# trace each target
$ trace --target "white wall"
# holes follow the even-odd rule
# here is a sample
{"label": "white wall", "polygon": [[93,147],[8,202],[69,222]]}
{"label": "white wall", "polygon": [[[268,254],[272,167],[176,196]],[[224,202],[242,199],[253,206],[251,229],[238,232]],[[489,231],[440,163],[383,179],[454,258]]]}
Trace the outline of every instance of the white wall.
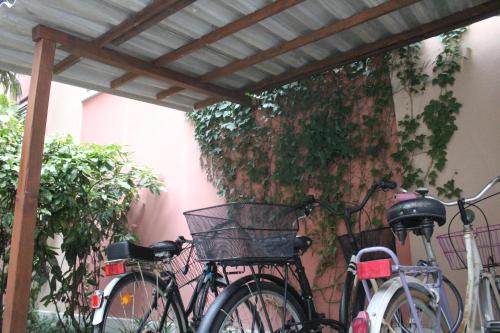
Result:
{"label": "white wall", "polygon": [[[477,193],[491,178],[500,175],[500,17],[497,16],[470,26],[468,31],[464,36],[464,54],[469,58],[463,62],[461,72],[456,76],[456,80],[453,90],[458,101],[463,105],[457,118],[458,131],[454,135],[448,147],[448,162],[446,168],[439,178],[438,185],[451,178],[455,172],[459,172],[454,177],[456,183],[463,191],[463,196],[471,196]],[[451,271],[436,241],[434,241],[435,249],[438,255],[438,259],[448,276],[455,282],[461,291],[465,291],[465,270]],[[500,224],[500,196],[493,199],[481,204],[489,218],[489,224]],[[423,42],[423,58],[426,62],[433,61],[442,48],[441,43],[436,37]],[[403,91],[394,96],[396,116],[399,121],[408,111],[409,99]],[[416,97],[414,102],[417,112],[421,112],[430,99],[437,97],[439,90],[434,88],[426,91],[424,95]],[[411,238],[413,261],[424,257],[424,251],[420,239]],[[446,225],[435,231],[435,235],[446,234]],[[460,220],[455,220],[452,230],[461,229]],[[458,211],[454,208],[448,210],[448,220]],[[478,225],[485,223],[478,218]],[[500,192],[500,185],[495,189]],[[431,193],[438,193],[431,188]],[[430,74],[432,63],[428,68]]]}
{"label": "white wall", "polygon": [[[55,134],[71,134],[77,143],[80,139],[82,123],[82,99],[88,94],[86,89],[52,81],[47,118],[46,133],[49,136]],[[23,97],[27,96],[29,92],[30,77],[22,75],[19,78],[22,88],[22,93]]]}

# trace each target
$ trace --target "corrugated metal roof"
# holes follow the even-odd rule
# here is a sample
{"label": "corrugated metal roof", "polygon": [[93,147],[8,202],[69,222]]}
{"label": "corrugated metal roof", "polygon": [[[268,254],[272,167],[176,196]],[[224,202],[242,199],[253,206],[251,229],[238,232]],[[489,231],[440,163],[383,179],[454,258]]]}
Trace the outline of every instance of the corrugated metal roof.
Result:
{"label": "corrugated metal roof", "polygon": [[[18,0],[12,8],[0,7],[0,68],[30,74],[34,44],[31,37],[32,28],[41,24],[76,35],[86,40],[93,40],[152,2],[146,0]],[[381,4],[384,0],[308,0],[286,10],[166,65],[170,69],[196,77],[233,62],[320,28],[371,7]],[[486,0],[424,0],[394,12],[289,52],[212,81],[221,86],[233,89],[243,87],[269,77],[283,73],[292,68],[296,68],[418,26],[484,2]],[[198,0],[119,46],[111,46],[116,50],[146,60],[152,60],[237,19],[272,3],[272,0]],[[123,75],[126,71],[89,60],[84,60],[55,76],[55,80],[95,90],[111,93],[182,110],[191,110],[194,104],[210,96],[187,90],[161,101],[156,99],[156,94],[170,86],[166,83],[142,77],[134,80],[114,90],[110,89],[110,81]],[[56,53],[56,63],[69,54],[58,49]]]}

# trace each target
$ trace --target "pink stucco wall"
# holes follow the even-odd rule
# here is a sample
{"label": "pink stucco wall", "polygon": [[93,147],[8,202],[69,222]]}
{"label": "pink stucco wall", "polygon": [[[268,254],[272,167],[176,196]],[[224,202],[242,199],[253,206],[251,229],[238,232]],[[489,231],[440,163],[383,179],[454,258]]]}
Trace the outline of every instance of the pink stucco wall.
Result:
{"label": "pink stucco wall", "polygon": [[[70,134],[78,141],[80,136],[82,105],[81,100],[87,89],[85,89],[56,82],[52,82],[51,86],[49,102],[46,129],[47,136],[56,134],[63,135]],[[22,92],[21,98],[28,96],[31,76],[20,75],[18,78],[21,84]]]}
{"label": "pink stucco wall", "polygon": [[158,198],[145,191],[131,212],[129,218],[135,232],[139,235],[141,244],[147,245],[153,242],[168,239],[174,239],[179,235],[190,235],[182,211],[223,203],[222,199],[217,196],[216,191],[208,182],[199,162],[199,151],[194,138],[194,131],[192,125],[188,123],[183,112],[106,94],[100,94],[83,103],[81,142],[90,142],[104,144],[116,143],[126,145],[133,154],[134,161],[138,164],[150,167],[158,174],[165,184],[166,189]]}
{"label": "pink stucco wall", "polygon": [[[81,142],[91,142],[105,144],[116,143],[128,146],[137,164],[150,166],[165,181],[166,191],[157,197],[143,191],[138,203],[134,206],[129,215],[129,221],[140,238],[140,243],[146,245],[165,239],[173,239],[178,235],[190,235],[182,211],[223,203],[223,199],[217,196],[216,189],[207,181],[205,172],[201,169],[199,161],[200,152],[194,137],[194,127],[184,118],[186,113],[105,94],[100,94],[83,103]],[[332,282],[342,275],[343,269],[333,270],[318,279],[314,278],[319,257],[310,251],[303,258],[309,280],[315,286],[314,294],[319,310],[337,319],[338,304],[331,299],[338,299],[338,291],[332,290],[331,286],[341,281]],[[408,248],[402,252],[409,258]]]}

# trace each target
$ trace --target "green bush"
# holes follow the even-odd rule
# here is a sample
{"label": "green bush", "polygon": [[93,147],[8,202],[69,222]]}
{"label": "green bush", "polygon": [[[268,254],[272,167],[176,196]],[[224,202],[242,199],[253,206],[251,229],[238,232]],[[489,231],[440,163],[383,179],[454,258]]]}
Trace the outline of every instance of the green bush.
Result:
{"label": "green bush", "polygon": [[[161,189],[161,184],[150,170],[134,167],[128,154],[119,145],[76,144],[70,136],[48,138],[45,145],[41,178],[33,266],[32,307],[38,297],[41,286],[48,284],[49,292],[40,299],[45,305],[53,304],[60,315],[58,327],[69,333],[70,325],[75,332],[87,331],[91,321],[91,310],[88,303],[88,297],[99,282],[105,245],[109,241],[127,240],[133,238],[128,229],[126,214],[141,188],[147,189],[157,195]],[[4,96],[0,96],[0,250],[0,263],[3,263],[0,272],[0,295],[3,295],[6,287],[6,269],[8,265],[12,222],[18,177],[23,129],[23,121],[17,113],[17,107],[8,101]],[[60,239],[60,250],[50,245],[53,239]]]}

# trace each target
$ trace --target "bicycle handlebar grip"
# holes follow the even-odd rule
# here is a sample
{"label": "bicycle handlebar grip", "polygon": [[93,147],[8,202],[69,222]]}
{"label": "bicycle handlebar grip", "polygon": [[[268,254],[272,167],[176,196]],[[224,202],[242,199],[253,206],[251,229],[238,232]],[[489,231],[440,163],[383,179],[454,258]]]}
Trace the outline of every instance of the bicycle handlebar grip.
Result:
{"label": "bicycle handlebar grip", "polygon": [[186,242],[186,238],[185,240],[184,236],[178,236],[178,237],[175,242],[179,244],[182,244]]}
{"label": "bicycle handlebar grip", "polygon": [[395,189],[397,188],[397,184],[393,181],[389,180],[383,180],[378,183],[381,189],[382,188],[383,190],[390,189]]}
{"label": "bicycle handlebar grip", "polygon": [[316,197],[315,199],[314,195],[308,195],[305,201],[305,202],[307,205],[312,204],[316,202]]}
{"label": "bicycle handlebar grip", "polygon": [[315,199],[314,195],[307,195],[304,200],[300,203],[292,207],[296,208],[294,209],[299,209],[304,208],[307,206],[317,202],[316,197]]}

